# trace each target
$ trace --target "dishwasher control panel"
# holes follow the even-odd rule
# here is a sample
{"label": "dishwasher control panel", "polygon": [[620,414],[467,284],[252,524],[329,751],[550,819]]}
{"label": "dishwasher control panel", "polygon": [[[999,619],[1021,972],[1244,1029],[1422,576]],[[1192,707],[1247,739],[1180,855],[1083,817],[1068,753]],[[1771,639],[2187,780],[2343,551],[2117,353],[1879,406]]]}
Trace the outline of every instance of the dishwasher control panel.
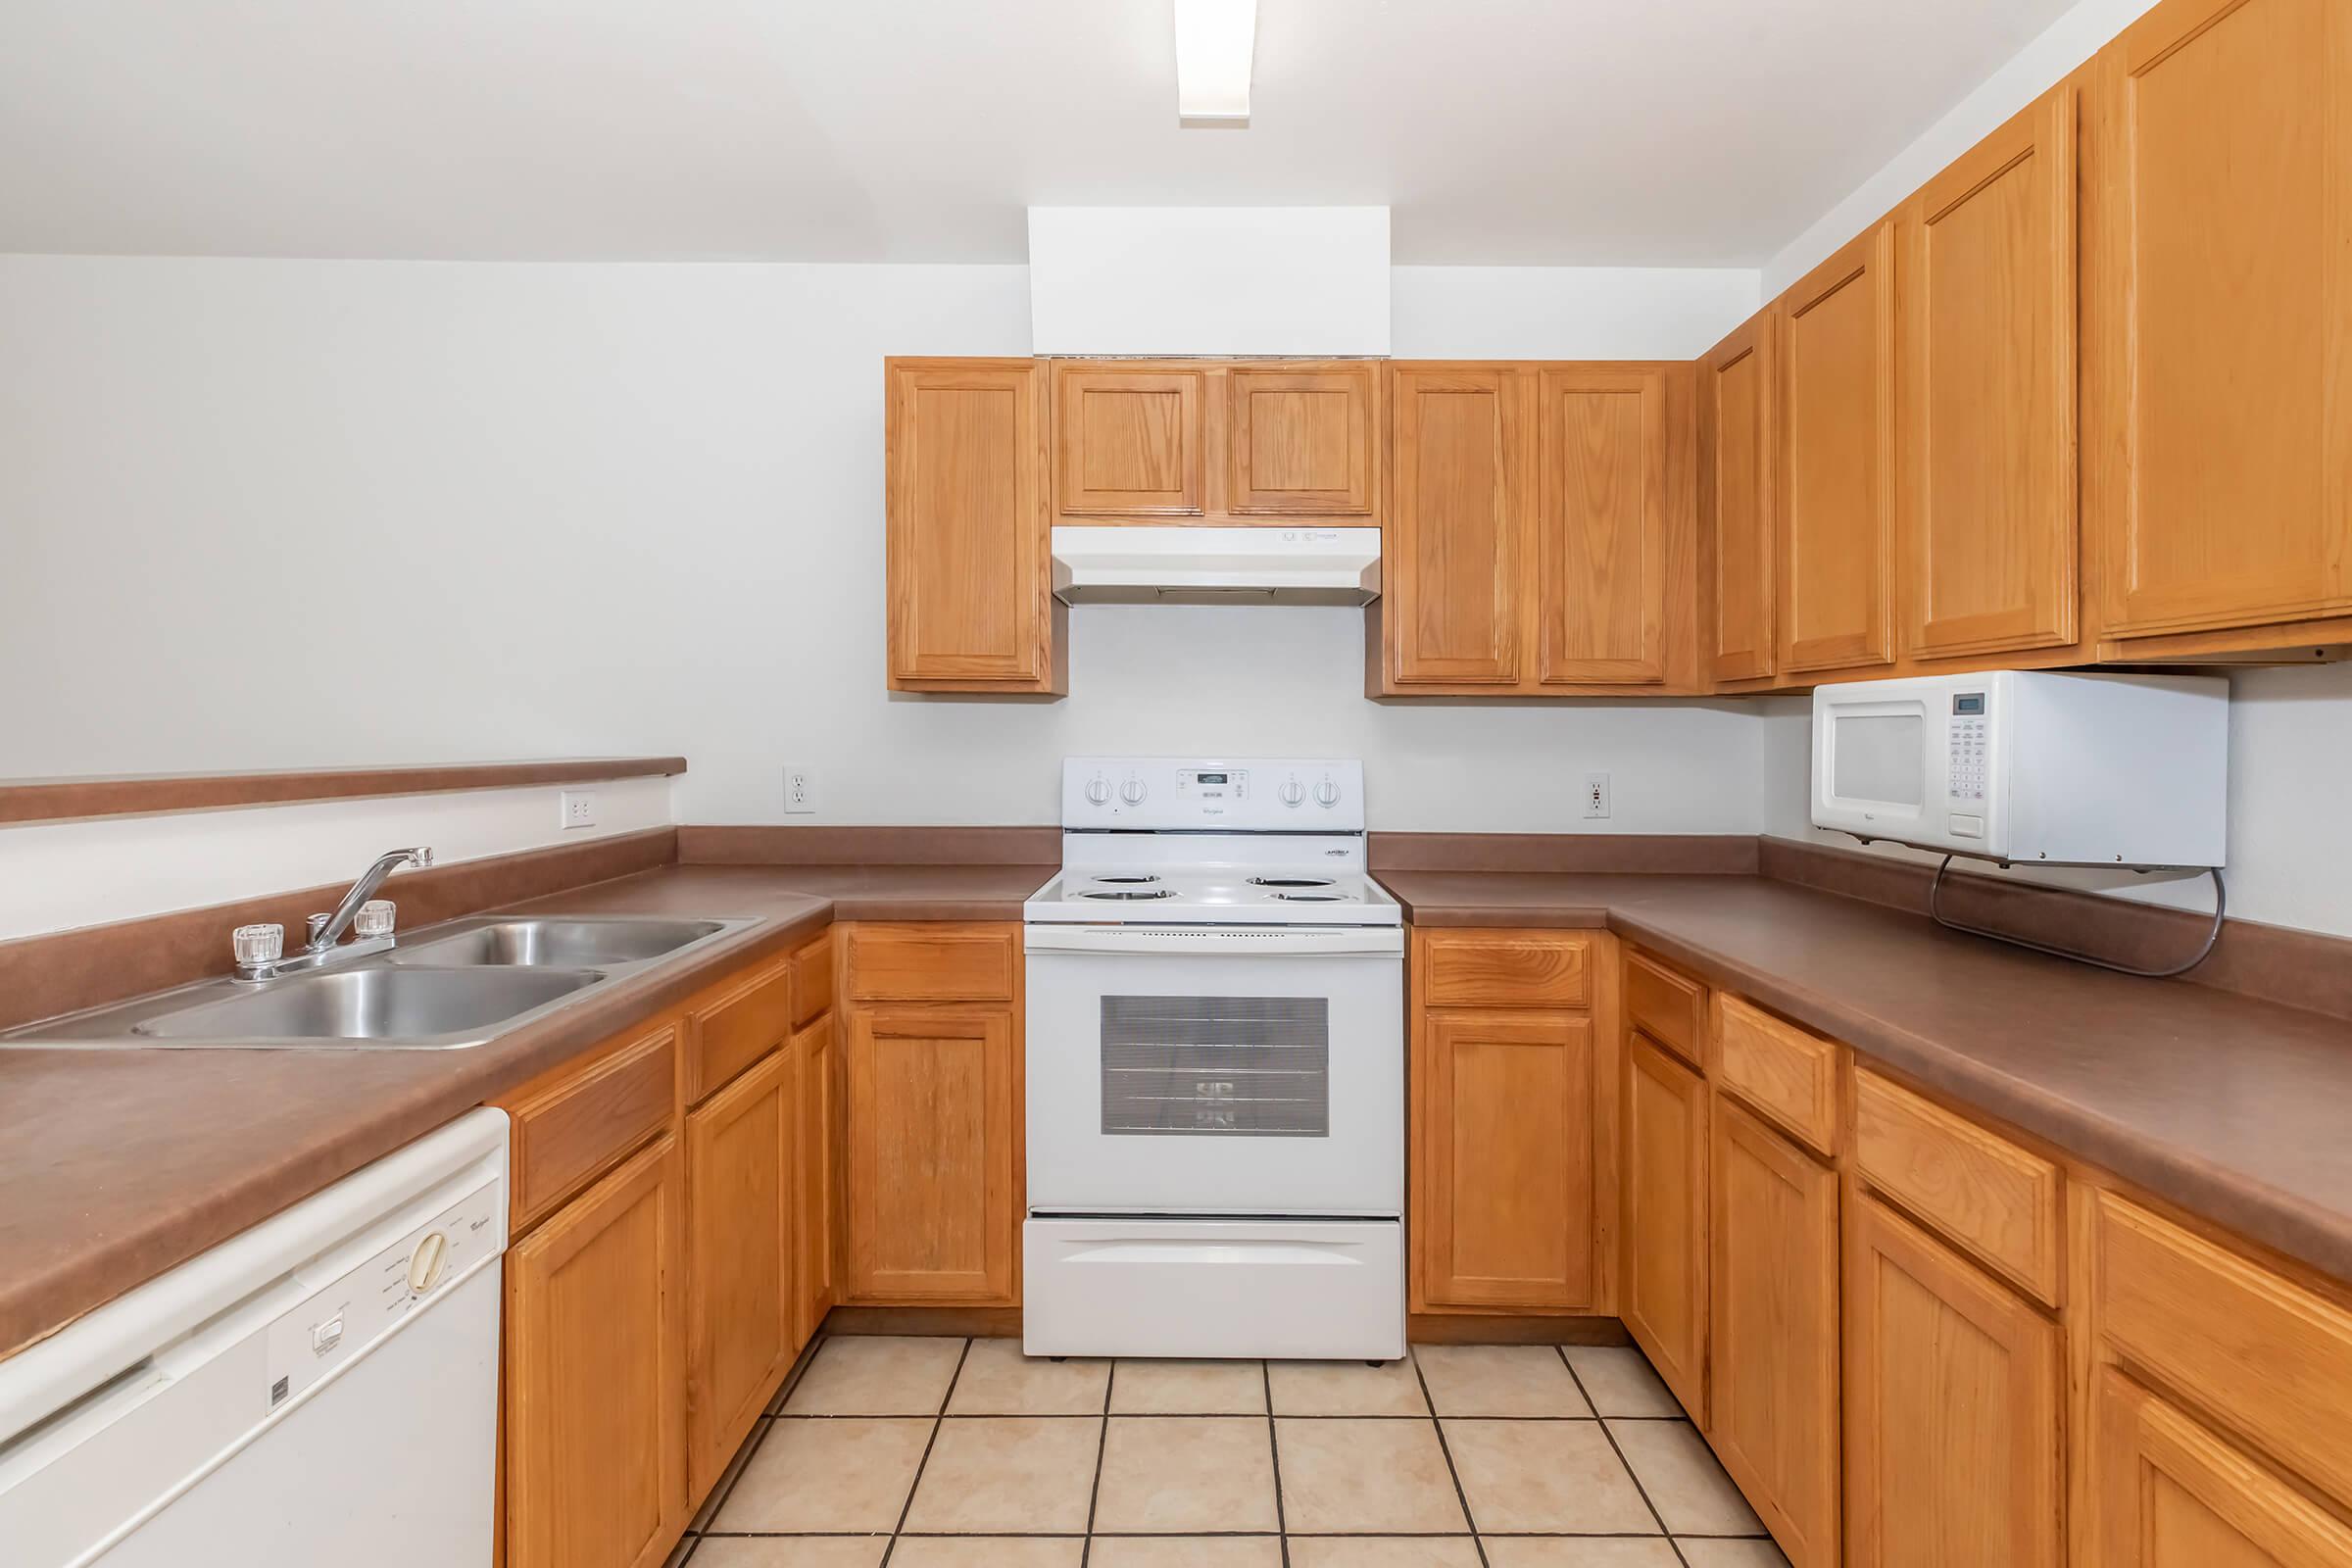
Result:
{"label": "dishwasher control panel", "polygon": [[292,1273],[287,1288],[304,1293],[299,1304],[290,1303],[268,1329],[267,1404],[271,1410],[286,1404],[397,1327],[402,1320],[504,1250],[506,1217],[503,1185],[493,1179],[459,1197],[429,1219],[388,1242],[373,1235]]}

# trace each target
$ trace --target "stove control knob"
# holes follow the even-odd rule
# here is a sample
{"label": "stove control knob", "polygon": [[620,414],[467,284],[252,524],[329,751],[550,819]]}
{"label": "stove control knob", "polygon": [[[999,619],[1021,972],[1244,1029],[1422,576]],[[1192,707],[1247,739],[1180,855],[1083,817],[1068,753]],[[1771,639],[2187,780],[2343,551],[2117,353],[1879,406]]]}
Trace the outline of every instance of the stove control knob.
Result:
{"label": "stove control knob", "polygon": [[1318,784],[1314,793],[1318,804],[1327,808],[1337,806],[1341,798],[1341,789],[1334,780],[1327,776]]}
{"label": "stove control knob", "polygon": [[1305,797],[1305,789],[1296,775],[1286,778],[1279,790],[1279,797],[1286,807],[1296,808],[1301,804]]}
{"label": "stove control knob", "polygon": [[1085,787],[1086,798],[1094,805],[1101,806],[1107,804],[1111,795],[1111,788],[1106,778],[1098,774]]}
{"label": "stove control knob", "polygon": [[1148,792],[1146,783],[1139,777],[1130,774],[1121,787],[1120,794],[1123,801],[1130,806],[1140,805],[1146,798]]}

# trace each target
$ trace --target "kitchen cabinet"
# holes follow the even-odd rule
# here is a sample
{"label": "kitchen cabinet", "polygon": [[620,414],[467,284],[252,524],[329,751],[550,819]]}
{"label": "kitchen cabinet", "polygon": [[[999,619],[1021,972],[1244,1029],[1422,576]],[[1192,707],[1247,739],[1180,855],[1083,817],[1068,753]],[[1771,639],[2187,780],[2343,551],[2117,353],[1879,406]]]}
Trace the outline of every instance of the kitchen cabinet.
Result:
{"label": "kitchen cabinet", "polygon": [[800,1351],[795,1190],[800,1136],[792,1062],[784,1054],[772,1054],[685,1117],[685,1159],[689,1239],[687,1250],[687,1483],[692,1495],[701,1496],[713,1485]]}
{"label": "kitchen cabinet", "polygon": [[1226,372],[1228,418],[1228,508],[1235,514],[1374,519],[1380,481],[1378,367],[1369,361],[1318,368],[1272,364],[1235,366]]}
{"label": "kitchen cabinet", "polygon": [[1899,223],[1901,275],[1899,465],[1908,654],[1924,661],[2073,644],[2078,634],[2077,337],[2077,91],[2071,82],[2050,91],[1928,182],[1905,204]]}
{"label": "kitchen cabinet", "polygon": [[1548,367],[1537,372],[1538,475],[1533,544],[1536,681],[1543,686],[1656,682],[1665,679],[1669,539],[1666,491],[1668,461],[1667,371],[1661,368]]}
{"label": "kitchen cabinet", "polygon": [[2063,1558],[2061,1396],[2062,1343],[2058,1325],[1875,1198],[1863,1194],[1847,1208],[1844,1295],[1844,1476],[1850,1568],[1900,1568],[1929,1561],[1946,1568],[2056,1568]]}
{"label": "kitchen cabinet", "polygon": [[1702,1423],[1706,1419],[1707,1229],[1708,1092],[1703,1078],[1637,1030],[1628,1035],[1625,1077],[1623,1211],[1620,1308],[1627,1330],[1686,1410]]}
{"label": "kitchen cabinet", "polygon": [[1776,613],[1779,672],[1784,675],[1833,670],[1862,672],[1892,659],[1890,598],[1895,529],[1895,299],[1893,227],[1884,222],[1840,250],[1791,288],[1778,305],[1778,351],[1781,359],[1779,527]]}
{"label": "kitchen cabinet", "polygon": [[664,1135],[512,1248],[506,1259],[505,1558],[509,1568],[652,1568],[663,1561],[686,1521],[685,1374],[681,1362],[683,1172],[677,1139]]}
{"label": "kitchen cabinet", "polygon": [[1775,582],[1779,515],[1778,332],[1776,313],[1768,308],[1724,339],[1699,363],[1698,483],[1708,670],[1714,681],[1751,681],[1774,675],[1777,662]]}
{"label": "kitchen cabinet", "polygon": [[1048,401],[1045,368],[1030,360],[892,360],[886,364],[886,578],[888,681],[892,690],[1058,694],[1066,689],[1062,612],[1051,594],[1050,517],[1045,460]]}
{"label": "kitchen cabinet", "polygon": [[1398,365],[1390,371],[1394,414],[1392,502],[1384,543],[1384,597],[1376,616],[1380,634],[1372,651],[1394,690],[1424,685],[1509,688],[1521,682],[1528,446],[1523,430],[1529,416],[1522,378],[1504,367]]}
{"label": "kitchen cabinet", "polygon": [[1831,1568],[1839,1561],[1839,1272],[1838,1176],[1720,1091],[1713,1096],[1710,1149],[1708,1437],[1726,1469],[1769,1528],[1794,1568]]}
{"label": "kitchen cabinet", "polygon": [[1549,1012],[1431,1012],[1424,1022],[1419,1074],[1423,1108],[1416,1226],[1423,1259],[1415,1307],[1484,1307],[1543,1311],[1591,1309],[1595,1296],[1592,1161],[1592,1039],[1590,1019]]}
{"label": "kitchen cabinet", "polygon": [[848,1299],[858,1304],[1015,1304],[1017,1241],[1021,1215],[1017,1037],[1013,1008],[1000,1002],[958,1004],[887,1003],[857,1006],[849,1015],[847,1074]]}
{"label": "kitchen cabinet", "polygon": [[2090,74],[2089,214],[2084,252],[2085,509],[2098,543],[2103,633],[2120,639],[2336,616],[2352,610],[2352,422],[2343,417],[2352,378],[2341,327],[2352,275],[2352,13],[2338,0],[2161,0],[2097,56]]}
{"label": "kitchen cabinet", "polygon": [[1162,521],[1200,516],[1206,509],[1206,459],[1204,410],[1207,398],[1207,371],[1198,368],[1058,362],[1054,367],[1054,403],[1055,414],[1055,509],[1064,518],[1122,517]]}
{"label": "kitchen cabinet", "polygon": [[840,1089],[841,1063],[836,1016],[828,1010],[794,1035],[788,1053],[794,1099],[794,1237],[800,1253],[793,1312],[797,1345],[805,1347],[839,1298],[839,1264],[841,1188]]}

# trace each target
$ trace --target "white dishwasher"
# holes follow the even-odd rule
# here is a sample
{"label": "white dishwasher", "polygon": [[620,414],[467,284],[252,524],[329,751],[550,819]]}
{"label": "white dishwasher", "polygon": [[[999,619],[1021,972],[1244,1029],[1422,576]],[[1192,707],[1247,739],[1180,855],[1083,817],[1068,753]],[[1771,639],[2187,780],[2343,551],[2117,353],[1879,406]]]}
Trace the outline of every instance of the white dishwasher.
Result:
{"label": "white dishwasher", "polygon": [[106,1305],[0,1364],[0,1556],[10,1568],[478,1568],[491,1562],[502,1259],[507,1240],[508,1119],[502,1111],[475,1110]]}

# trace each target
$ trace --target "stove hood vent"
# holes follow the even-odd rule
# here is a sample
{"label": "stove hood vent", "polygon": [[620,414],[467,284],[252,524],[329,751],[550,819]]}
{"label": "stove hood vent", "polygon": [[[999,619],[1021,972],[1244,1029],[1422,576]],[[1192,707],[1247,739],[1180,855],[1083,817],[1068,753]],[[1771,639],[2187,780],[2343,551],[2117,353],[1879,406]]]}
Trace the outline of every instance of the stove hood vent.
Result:
{"label": "stove hood vent", "polygon": [[1380,593],[1381,532],[1378,527],[1075,525],[1053,528],[1053,584],[1055,597],[1068,604],[1270,604],[1362,606]]}

